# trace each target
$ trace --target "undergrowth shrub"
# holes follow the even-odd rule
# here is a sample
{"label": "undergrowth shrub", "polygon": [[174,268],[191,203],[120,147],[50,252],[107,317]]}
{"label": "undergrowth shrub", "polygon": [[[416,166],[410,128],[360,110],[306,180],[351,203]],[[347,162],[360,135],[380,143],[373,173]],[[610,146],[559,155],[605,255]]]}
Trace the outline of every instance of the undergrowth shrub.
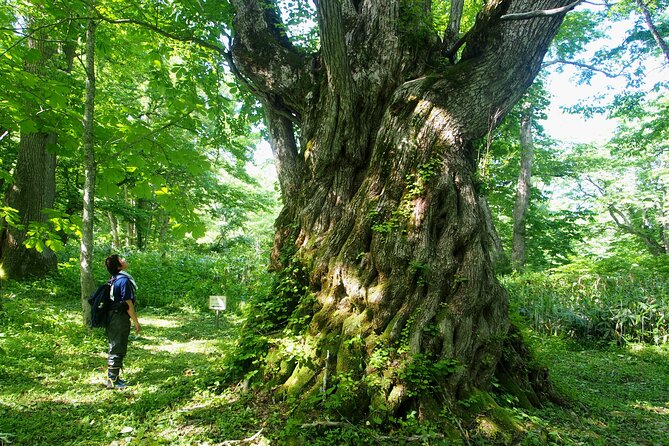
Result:
{"label": "undergrowth shrub", "polygon": [[[266,250],[257,249],[243,244],[229,246],[220,252],[210,251],[203,247],[175,247],[159,251],[128,251],[120,254],[126,258],[129,264],[128,272],[136,279],[138,286],[138,305],[159,308],[189,308],[196,311],[207,311],[209,295],[226,295],[228,310],[236,311],[255,294],[266,295],[270,280],[266,265],[269,255]],[[66,293],[74,297],[79,297],[79,266],[78,253],[72,248],[59,254],[61,261],[57,272],[51,280],[54,287],[68,288],[58,295]],[[109,276],[104,267],[104,259],[109,253],[98,249],[93,264],[93,272],[97,284],[107,280]]]}
{"label": "undergrowth shrub", "polygon": [[633,259],[615,259],[596,261],[582,260],[544,272],[537,272],[503,278],[503,282],[510,295],[512,310],[537,332],[570,337],[578,339],[621,343],[630,342],[641,342],[665,345],[669,340],[669,259],[640,257]]}

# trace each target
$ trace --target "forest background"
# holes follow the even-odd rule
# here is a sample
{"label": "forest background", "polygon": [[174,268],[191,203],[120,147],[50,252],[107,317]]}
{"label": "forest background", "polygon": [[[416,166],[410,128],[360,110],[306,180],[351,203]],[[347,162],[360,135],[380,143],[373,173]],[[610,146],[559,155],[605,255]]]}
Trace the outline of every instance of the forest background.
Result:
{"label": "forest background", "polygon": [[[3,0],[0,11],[0,178],[2,233],[0,284],[0,417],[0,443],[30,444],[62,442],[62,437],[45,437],[17,421],[20,414],[43,413],[27,402],[36,382],[58,379],[32,365],[40,353],[29,352],[65,326],[81,325],[89,309],[81,302],[105,276],[101,261],[113,251],[125,254],[141,284],[141,304],[149,316],[164,321],[179,313],[192,324],[193,340],[207,312],[208,295],[228,295],[229,312],[222,332],[215,332],[205,341],[226,340],[208,367],[180,407],[181,411],[196,399],[215,401],[202,423],[218,424],[216,431],[196,433],[200,442],[249,437],[251,442],[284,441],[316,428],[319,439],[334,433],[356,445],[363,429],[375,429],[378,444],[394,436],[438,442],[446,435],[437,428],[396,419],[390,433],[381,428],[384,420],[371,414],[363,427],[324,423],[300,428],[282,418],[253,439],[262,405],[247,395],[248,416],[233,426],[216,421],[215,413],[226,413],[220,398],[228,373],[239,363],[228,359],[237,331],[259,311],[282,311],[268,304],[267,297],[295,284],[267,270],[281,198],[272,162],[258,163],[257,149],[268,137],[260,106],[245,84],[238,81],[229,63],[231,7],[224,2],[48,2]],[[623,1],[601,5],[585,2],[569,13],[531,89],[501,123],[477,143],[478,177],[493,220],[497,273],[510,294],[512,316],[543,360],[556,372],[567,373],[556,358],[569,352],[584,361],[631,361],[666,375],[669,334],[669,196],[667,71],[669,19],[666,1]],[[573,89],[585,92],[595,85],[597,94],[568,105],[565,111],[587,123],[600,118],[616,124],[609,138],[577,143],[556,139],[551,108],[562,92],[551,86],[552,75],[572,73]],[[578,432],[576,420],[560,437],[559,413],[527,411],[522,414],[527,445],[534,441],[606,443],[623,435],[626,427],[592,424],[588,433]],[[308,2],[281,2],[287,33],[308,51],[318,47],[313,6]],[[666,389],[634,403],[666,420],[669,407]],[[632,439],[639,444],[661,444],[667,432],[653,421]],[[512,441],[506,435],[479,426],[462,435],[465,441]],[[435,31],[444,34],[450,2],[433,1]],[[146,441],[177,443],[166,429],[142,432]],[[560,392],[576,399],[578,380],[556,378]],[[151,421],[132,416],[136,423],[123,441],[142,441],[140,426]],[[463,22],[471,23],[480,2],[464,2]],[[502,393],[494,404],[514,408],[523,404]],[[329,411],[347,405],[331,394],[322,403]],[[146,406],[157,413],[170,404],[152,399]],[[19,370],[29,370],[15,389],[11,384]],[[613,404],[590,396],[593,407]],[[240,352],[257,358],[247,343]],[[128,424],[120,419],[115,428],[120,433]],[[37,338],[24,345],[27,331]],[[588,416],[578,410],[580,424]]]}

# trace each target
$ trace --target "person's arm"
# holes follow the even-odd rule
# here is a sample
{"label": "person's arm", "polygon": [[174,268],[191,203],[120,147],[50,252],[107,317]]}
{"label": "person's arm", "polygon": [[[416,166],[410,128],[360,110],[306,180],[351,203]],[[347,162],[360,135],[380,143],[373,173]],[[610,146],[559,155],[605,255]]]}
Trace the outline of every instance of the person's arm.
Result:
{"label": "person's arm", "polygon": [[126,302],[128,307],[128,311],[127,309],[128,314],[133,322],[136,334],[140,334],[140,324],[138,320],[134,306],[134,304],[132,300],[127,300]]}

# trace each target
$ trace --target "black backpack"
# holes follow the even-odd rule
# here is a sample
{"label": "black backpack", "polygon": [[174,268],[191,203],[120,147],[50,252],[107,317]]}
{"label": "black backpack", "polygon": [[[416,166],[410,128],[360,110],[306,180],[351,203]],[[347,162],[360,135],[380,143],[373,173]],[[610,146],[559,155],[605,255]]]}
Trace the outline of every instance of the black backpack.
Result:
{"label": "black backpack", "polygon": [[95,328],[106,327],[108,323],[108,314],[112,304],[110,297],[110,293],[113,280],[111,280],[99,286],[95,292],[87,299],[91,307],[90,317],[88,323],[89,327]]}

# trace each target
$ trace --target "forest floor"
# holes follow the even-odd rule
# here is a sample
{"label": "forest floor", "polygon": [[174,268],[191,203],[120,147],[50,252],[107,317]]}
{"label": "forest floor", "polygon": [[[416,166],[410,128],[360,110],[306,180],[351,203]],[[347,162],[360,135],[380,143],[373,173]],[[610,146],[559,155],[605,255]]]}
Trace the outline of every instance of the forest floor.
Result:
{"label": "forest floor", "polygon": [[[291,440],[299,430],[300,444],[327,445],[352,444],[407,444],[410,437],[377,432],[364,426],[339,426],[323,430],[292,424],[287,407],[253,391],[223,387],[216,380],[234,343],[235,321],[223,316],[218,327],[213,314],[183,311],[177,314],[163,310],[141,309],[142,330],[139,336],[132,334],[124,376],[132,386],[122,391],[105,390],[105,341],[103,330],[89,330],[82,327],[79,302],[26,294],[5,292],[0,320],[0,445],[220,445],[225,444],[270,445],[299,444]],[[548,366],[557,389],[572,402],[568,407],[551,406],[535,410],[512,409],[527,433],[519,444],[592,445],[669,445],[669,348],[629,344],[625,347],[589,348],[553,337],[539,337],[526,333],[538,360]],[[420,436],[412,435],[412,444],[446,444],[433,425]],[[468,444],[486,444],[480,440],[471,439]]]}

